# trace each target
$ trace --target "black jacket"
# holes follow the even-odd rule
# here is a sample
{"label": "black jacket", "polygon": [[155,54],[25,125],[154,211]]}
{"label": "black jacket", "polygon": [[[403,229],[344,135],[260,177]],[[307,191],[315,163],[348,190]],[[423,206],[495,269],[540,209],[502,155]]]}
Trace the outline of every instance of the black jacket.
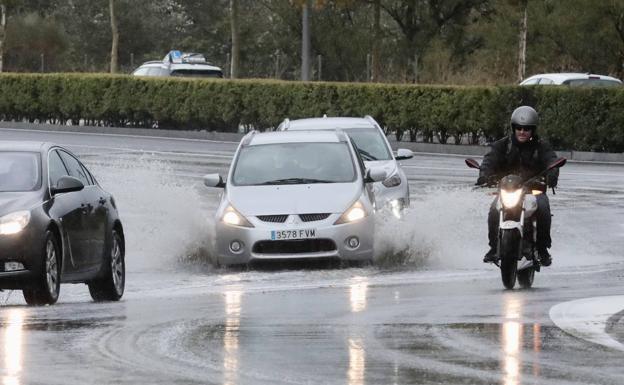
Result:
{"label": "black jacket", "polygon": [[[514,133],[491,144],[491,149],[484,157],[480,170],[480,177],[488,178],[493,176],[499,178],[503,177],[510,174],[515,174],[528,179],[538,174],[547,168],[547,166],[557,159],[557,156],[548,143],[539,139],[538,135],[534,135],[528,143],[521,144],[517,141]],[[556,187],[559,173],[559,169],[553,169],[547,175],[547,182],[549,186]]]}

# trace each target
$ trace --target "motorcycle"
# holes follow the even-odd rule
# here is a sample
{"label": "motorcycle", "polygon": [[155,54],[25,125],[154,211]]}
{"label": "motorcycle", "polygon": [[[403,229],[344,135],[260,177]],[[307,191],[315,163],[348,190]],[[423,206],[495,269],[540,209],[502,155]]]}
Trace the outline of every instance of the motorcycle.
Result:
{"label": "motorcycle", "polygon": [[[563,167],[567,160],[563,158],[559,158],[537,175],[527,180],[517,175],[508,175],[497,181],[493,181],[481,187],[492,187],[498,185],[496,207],[499,212],[499,223],[496,265],[500,268],[503,285],[508,289],[513,289],[517,280],[522,288],[530,288],[533,284],[535,272],[540,272],[540,264],[536,247],[537,231],[535,214],[537,210],[537,195],[546,193],[547,185],[543,180],[546,173],[556,168]],[[471,168],[480,169],[479,163],[473,159],[465,159],[467,166]]]}

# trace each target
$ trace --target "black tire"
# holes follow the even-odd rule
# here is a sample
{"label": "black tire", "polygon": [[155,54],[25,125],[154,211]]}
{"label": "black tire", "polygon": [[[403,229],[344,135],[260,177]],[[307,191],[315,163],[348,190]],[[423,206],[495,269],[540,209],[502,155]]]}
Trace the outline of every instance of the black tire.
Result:
{"label": "black tire", "polygon": [[517,275],[517,279],[519,284],[521,288],[531,288],[534,280],[535,271],[534,267],[529,267],[518,272]]}
{"label": "black tire", "polygon": [[45,235],[45,240],[42,252],[42,265],[41,270],[32,287],[23,290],[23,295],[25,300],[28,305],[51,305],[57,302],[60,292],[61,270],[60,258],[61,256],[57,238],[52,232],[48,230]]}
{"label": "black tire", "polygon": [[110,248],[106,254],[104,274],[102,277],[88,283],[89,291],[92,298],[95,302],[108,301],[119,301],[123,295],[125,287],[125,246],[122,237],[118,234],[116,230],[112,230]]}
{"label": "black tire", "polygon": [[515,285],[517,276],[517,269],[518,257],[520,249],[520,236],[516,230],[503,231],[500,241],[500,265],[502,282],[506,289],[513,289]]}

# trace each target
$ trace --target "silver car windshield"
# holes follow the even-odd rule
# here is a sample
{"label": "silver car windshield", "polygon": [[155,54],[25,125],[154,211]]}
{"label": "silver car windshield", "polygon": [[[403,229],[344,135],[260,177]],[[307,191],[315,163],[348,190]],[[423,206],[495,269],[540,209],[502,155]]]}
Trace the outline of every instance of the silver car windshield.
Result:
{"label": "silver car windshield", "polygon": [[346,129],[344,130],[354,141],[364,161],[387,160],[392,160],[391,154],[387,147],[386,143],[380,132],[377,128],[359,128],[355,129]]}
{"label": "silver car windshield", "polygon": [[40,167],[40,157],[38,153],[26,152],[0,152],[0,192],[23,192],[36,190],[40,185],[41,178]]}
{"label": "silver car windshield", "polygon": [[239,186],[293,184],[328,183],[341,183],[352,182],[356,180],[356,174],[352,156],[346,143],[280,143],[243,147],[240,151],[233,174],[233,184]]}

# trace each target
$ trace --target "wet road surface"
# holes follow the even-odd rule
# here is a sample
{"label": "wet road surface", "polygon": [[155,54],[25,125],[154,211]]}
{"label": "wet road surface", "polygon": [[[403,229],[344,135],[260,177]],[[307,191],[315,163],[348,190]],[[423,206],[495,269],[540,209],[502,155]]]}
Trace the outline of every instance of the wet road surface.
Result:
{"label": "wet road surface", "polygon": [[[236,144],[124,136],[86,135],[0,130],[0,139],[52,140],[75,151],[90,167],[103,187],[115,194],[127,232],[127,291],[121,303],[92,303],[85,285],[63,285],[58,305],[47,307],[25,307],[20,292],[0,292],[0,376],[3,384],[174,384],[622,384],[624,351],[616,347],[624,342],[624,309],[618,308],[623,290],[624,267],[621,251],[624,247],[624,166],[573,162],[562,169],[558,193],[550,198],[554,214],[554,266],[536,276],[535,289],[504,291],[497,270],[480,262],[486,243],[485,217],[492,197],[470,188],[477,175],[463,164],[463,157],[420,155],[404,163],[412,193],[412,209],[403,222],[380,221],[377,265],[363,268],[338,268],[321,264],[293,264],[248,270],[216,269],[209,264],[212,214],[219,192],[201,186],[201,175],[214,172],[226,173]],[[572,301],[606,296],[596,307],[607,313],[586,321],[574,319]],[[616,345],[605,346],[581,332],[585,327],[604,332]],[[556,306],[565,307],[564,320],[552,321],[550,311]]]}

